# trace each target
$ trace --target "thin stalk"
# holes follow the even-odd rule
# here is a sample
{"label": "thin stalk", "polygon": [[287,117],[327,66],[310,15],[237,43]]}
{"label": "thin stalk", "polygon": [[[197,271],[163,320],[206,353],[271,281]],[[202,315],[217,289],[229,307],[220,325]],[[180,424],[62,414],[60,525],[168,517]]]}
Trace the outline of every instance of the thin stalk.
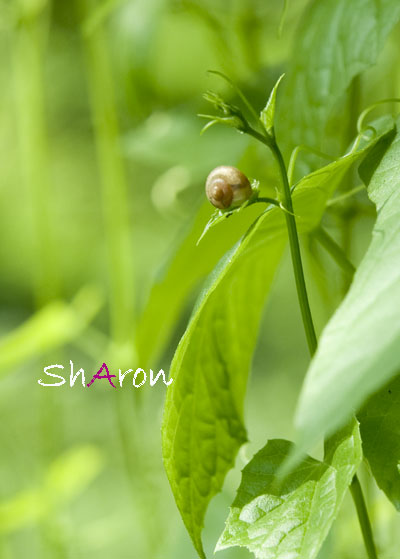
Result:
{"label": "thin stalk", "polygon": [[351,281],[353,277],[355,272],[355,268],[346,255],[342,249],[330,235],[321,227],[318,227],[313,234],[314,236],[332,257],[341,269]]}
{"label": "thin stalk", "polygon": [[[100,175],[102,205],[106,244],[106,262],[109,279],[110,317],[110,335],[113,345],[109,348],[113,368],[123,367],[127,364],[131,365],[134,356],[133,335],[134,291],[131,231],[129,215],[128,188],[121,151],[120,136],[112,68],[103,27],[100,22],[93,28],[87,29],[82,26],[83,47],[91,108]],[[121,446],[133,498],[136,490],[135,474],[133,459],[134,453],[126,430],[134,421],[133,410],[129,417],[125,415],[123,405],[124,394],[119,394],[116,389],[113,396]],[[77,10],[83,21],[89,21],[95,3],[90,0],[83,2],[76,0]]]}
{"label": "thin stalk", "polygon": [[293,180],[295,167],[299,153],[303,151],[313,154],[323,159],[326,159],[330,161],[334,161],[335,157],[320,151],[308,146],[302,144],[295,147],[291,155],[289,162],[287,174],[289,183],[292,188],[293,184]]}
{"label": "thin stalk", "polygon": [[[84,24],[82,29],[83,43],[97,151],[102,189],[101,193],[107,245],[107,265],[110,281],[110,330],[115,349],[111,347],[111,355],[119,361],[113,366],[123,367],[127,364],[131,366],[135,356],[135,348],[133,340],[134,320],[134,277],[132,231],[130,226],[128,187],[121,151],[118,115],[113,74],[105,30],[99,20],[93,28]],[[142,436],[139,430],[133,438],[131,426],[140,423],[140,391],[133,391],[136,406],[132,406],[132,394],[116,389],[114,393],[114,404],[120,442],[132,500],[135,507],[147,489],[138,480],[142,479],[146,465],[146,458]],[[91,10],[96,6],[96,2],[89,0],[76,0],[77,7],[85,22],[90,21]],[[148,556],[154,556],[153,551],[160,541],[160,537],[149,536],[146,541]]]}
{"label": "thin stalk", "polygon": [[[293,211],[291,192],[285,163],[281,152],[274,138],[265,136],[250,128],[247,132],[270,148],[277,162],[279,167],[283,185],[283,198],[286,211],[285,216],[287,227],[298,298],[302,316],[304,328],[306,334],[310,355],[313,356],[317,348],[317,341],[311,313],[305,281],[295,217]],[[351,488],[353,499],[355,503],[362,532],[369,559],[378,559],[376,552],[371,528],[361,486],[357,476],[354,476]]]}
{"label": "thin stalk", "polygon": [[297,292],[303,323],[308,345],[311,357],[313,356],[317,347],[317,341],[307,293],[301,256],[297,227],[293,209],[291,193],[286,167],[282,154],[275,140],[270,140],[252,129],[248,132],[270,148],[279,166],[283,187],[283,203],[285,210],[285,216],[288,233],[291,254]]}
{"label": "thin stalk", "polygon": [[359,192],[365,190],[365,186],[363,185],[359,185],[348,191],[343,194],[330,199],[327,203],[327,206],[330,207],[338,203],[345,201]]}
{"label": "thin stalk", "polygon": [[34,295],[35,303],[39,307],[59,295],[60,280],[57,263],[58,259],[54,241],[54,224],[51,219],[52,203],[49,167],[48,140],[45,111],[44,70],[44,49],[46,34],[46,14],[40,14],[35,17],[24,19],[16,29],[13,36],[13,59],[15,94],[15,104],[20,150],[20,165],[26,196],[29,201],[33,246],[31,268],[33,272]]}
{"label": "thin stalk", "polygon": [[[23,17],[14,30],[12,36],[13,75],[15,92],[14,96],[16,117],[16,123],[19,145],[19,157],[18,166],[21,170],[21,189],[18,194],[19,198],[28,200],[29,213],[27,238],[31,237],[32,241],[31,261],[28,266],[32,271],[32,289],[34,304],[39,308],[60,295],[59,259],[55,241],[57,234],[56,221],[52,219],[53,204],[52,187],[50,179],[50,167],[49,144],[46,115],[45,72],[46,43],[48,23],[48,14],[45,10],[29,17]],[[60,425],[60,407],[54,392],[42,391],[40,395],[39,416],[40,423],[39,444],[41,468],[45,468],[48,462],[59,449],[60,432],[56,425]],[[49,546],[48,555],[53,557],[60,554],[61,550],[59,546],[55,546],[54,540],[48,540],[46,531],[42,524],[39,531],[44,547]],[[63,543],[62,550],[66,554],[66,548]]]}
{"label": "thin stalk", "polygon": [[257,203],[264,203],[277,206],[279,207],[279,205],[280,205],[278,201],[272,198],[266,197],[258,197],[256,200]]}
{"label": "thin stalk", "polygon": [[371,524],[362,490],[358,477],[355,476],[350,487],[362,532],[365,545],[369,559],[378,559],[377,553],[373,537]]}
{"label": "thin stalk", "polygon": [[[98,24],[92,33],[83,34],[83,40],[91,105],[101,178],[103,215],[104,217],[108,259],[107,266],[110,282],[110,308],[111,334],[116,347],[121,350],[123,357],[132,337],[132,319],[134,311],[133,290],[134,280],[132,256],[133,252],[129,214],[128,187],[121,153],[119,128],[111,64],[102,25]],[[87,1],[87,13],[94,3]]]}
{"label": "thin stalk", "polygon": [[274,142],[272,152],[280,168],[283,185],[283,190],[284,204],[286,211],[285,216],[288,233],[295,280],[299,303],[308,345],[311,356],[315,353],[317,346],[317,342],[309,301],[304,275],[299,242],[296,221],[293,212],[293,208],[289,182],[287,175],[286,167],[280,149]]}

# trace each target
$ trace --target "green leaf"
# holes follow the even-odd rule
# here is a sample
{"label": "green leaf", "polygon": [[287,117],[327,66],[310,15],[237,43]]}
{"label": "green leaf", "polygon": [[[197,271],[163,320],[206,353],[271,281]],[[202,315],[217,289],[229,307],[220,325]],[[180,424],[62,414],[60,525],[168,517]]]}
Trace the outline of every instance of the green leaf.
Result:
{"label": "green leaf", "polygon": [[182,232],[165,263],[160,269],[152,287],[150,294],[139,320],[135,341],[137,342],[138,359],[143,366],[147,366],[159,358],[190,296],[201,280],[205,278],[223,255],[247,229],[260,212],[260,208],[250,208],[245,212],[231,216],[223,225],[223,230],[210,231],[200,243],[196,246],[204,228],[204,224],[209,218],[212,208],[211,204],[207,201],[201,207],[195,216],[193,224]]}
{"label": "green leaf", "polygon": [[326,140],[325,126],[332,110],[350,84],[353,78],[375,63],[389,32],[400,18],[400,3],[396,0],[383,0],[379,2],[375,0],[314,0],[304,15],[294,45],[292,63],[288,72],[279,113],[279,127],[280,137],[289,143],[290,149],[299,144],[306,144],[312,147],[320,148],[322,140]]}
{"label": "green leaf", "polygon": [[284,461],[291,452],[293,444],[283,440],[270,440],[262,450],[257,453],[243,471],[241,483],[235,500],[232,505],[225,529],[216,547],[216,551],[235,546],[247,547],[259,559],[315,559],[337,515],[346,492],[360,464],[362,457],[361,441],[357,422],[352,422],[351,427],[346,428],[327,443],[324,463],[306,456],[295,470],[280,484],[276,475]]}
{"label": "green leaf", "polygon": [[22,324],[0,339],[0,376],[9,373],[17,366],[22,363],[68,343],[77,338],[84,330],[98,312],[103,303],[101,294],[95,286],[86,286],[79,291],[70,305],[60,300],[53,301],[38,311]]}
{"label": "green leaf", "polygon": [[262,111],[260,116],[260,120],[267,133],[272,136],[274,135],[274,126],[275,110],[277,90],[285,74],[282,74],[277,81],[271,92],[270,96],[265,107]]}
{"label": "green leaf", "polygon": [[[259,196],[259,181],[252,181],[252,193],[250,198],[242,203],[240,206],[225,210],[218,210],[218,209],[214,212],[205,226],[203,231],[196,244],[196,247],[210,230],[223,222],[228,218],[245,210],[252,205],[258,202]],[[279,205],[278,201],[274,199],[270,199],[270,202],[275,205]]]}
{"label": "green leaf", "polygon": [[[208,503],[221,488],[226,473],[232,466],[239,447],[245,440],[242,414],[247,378],[257,336],[259,322],[264,302],[286,243],[286,232],[284,215],[280,208],[273,207],[264,212],[247,233],[223,259],[213,273],[197,304],[188,327],[177,349],[171,367],[171,376],[174,380],[167,391],[162,432],[164,463],[176,502],[188,531],[200,556],[205,557],[200,536]],[[307,232],[318,225],[328,200],[350,166],[368,150],[368,145],[358,152],[352,153],[309,175],[299,182],[293,195],[294,209],[300,231]]]}
{"label": "green leaf", "polygon": [[382,150],[386,140],[381,140],[363,166],[362,176],[371,175],[368,191],[370,199],[376,204],[378,214],[370,246],[354,277],[353,283],[345,299],[326,327],[320,339],[318,350],[307,374],[300,400],[297,416],[301,448],[310,448],[323,434],[332,432],[347,421],[348,417],[365,402],[367,398],[395,376],[400,369],[400,324],[399,320],[400,296],[400,137],[398,133],[382,159]]}
{"label": "green leaf", "polygon": [[61,508],[80,495],[97,476],[104,467],[104,458],[98,448],[91,445],[75,446],[63,453],[49,466],[42,484],[27,489],[0,503],[0,533],[4,535],[16,531],[43,520],[44,518],[53,516],[59,513]]}
{"label": "green leaf", "polygon": [[372,397],[357,415],[359,420],[364,454],[370,465],[374,476],[379,486],[393,503],[397,510],[400,511],[400,377],[397,378]]}

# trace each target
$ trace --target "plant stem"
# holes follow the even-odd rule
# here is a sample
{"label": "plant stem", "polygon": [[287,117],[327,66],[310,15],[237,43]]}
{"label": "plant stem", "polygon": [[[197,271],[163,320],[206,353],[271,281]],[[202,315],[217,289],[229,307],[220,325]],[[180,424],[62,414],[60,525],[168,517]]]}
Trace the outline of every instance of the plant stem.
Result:
{"label": "plant stem", "polygon": [[248,133],[259,140],[270,148],[278,164],[280,170],[283,186],[283,201],[285,210],[285,216],[289,239],[290,248],[297,292],[305,332],[310,353],[313,357],[317,347],[317,341],[310,308],[302,263],[296,221],[293,212],[291,193],[286,167],[282,154],[275,140],[271,140],[260,134],[251,128]]}
{"label": "plant stem", "polygon": [[352,495],[356,508],[358,517],[362,532],[365,545],[369,559],[378,559],[377,553],[373,537],[371,525],[365,501],[360,483],[358,477],[355,476],[350,487]]}
{"label": "plant stem", "polygon": [[29,265],[33,272],[34,295],[36,306],[40,307],[59,295],[60,278],[58,272],[58,256],[55,244],[55,223],[52,219],[53,203],[49,171],[48,137],[47,133],[44,82],[44,48],[46,43],[47,15],[39,13],[33,17],[23,19],[13,33],[13,55],[15,94],[15,103],[20,150],[20,166],[25,192],[21,189],[19,196],[28,198],[30,211],[33,261]]}
{"label": "plant stem", "polygon": [[[132,344],[134,305],[134,279],[132,233],[129,212],[128,186],[121,151],[119,126],[112,69],[106,38],[102,27],[99,23],[91,33],[83,33],[83,43],[94,128],[100,173],[102,201],[107,247],[107,266],[109,274],[110,292],[110,310],[111,336],[120,359],[127,363],[131,362],[134,351]],[[82,10],[84,17],[88,18],[95,3],[89,0],[84,3],[77,2],[78,9]]]}
{"label": "plant stem", "polygon": [[289,182],[286,167],[281,152],[275,140],[272,145],[272,152],[279,166],[283,184],[283,191],[284,205],[286,210],[285,216],[288,233],[295,280],[299,303],[305,331],[308,345],[311,356],[315,353],[317,346],[317,341],[307,293],[301,256],[296,221],[293,212],[293,208]]}
{"label": "plant stem", "polygon": [[291,193],[286,166],[281,152],[275,140],[265,136],[250,128],[247,132],[271,149],[273,155],[277,162],[279,167],[283,185],[283,202],[285,210],[285,216],[289,239],[290,248],[297,292],[305,332],[310,353],[313,357],[317,347],[317,341],[308,298],[303,269],[296,222],[293,209]]}
{"label": "plant stem", "polygon": [[[305,282],[296,223],[294,214],[290,187],[285,163],[281,152],[274,138],[263,136],[256,131],[250,128],[247,132],[270,148],[279,166],[280,171],[283,184],[283,191],[284,205],[286,210],[285,215],[288,232],[291,253],[297,291],[304,327],[311,356],[313,356],[317,347],[317,341],[311,313],[307,291]],[[378,559],[373,538],[372,531],[360,483],[357,476],[354,476],[351,486],[351,491],[356,508],[363,536],[369,559]]]}
{"label": "plant stem", "polygon": [[346,256],[344,252],[340,246],[336,242],[322,227],[318,227],[313,233],[315,237],[331,256],[350,280],[351,281],[353,277],[355,272],[355,268]]}
{"label": "plant stem", "polygon": [[341,195],[335,197],[330,199],[327,203],[327,206],[330,207],[340,202],[344,202],[345,201],[349,198],[362,191],[365,190],[365,185],[362,184],[357,186]]}

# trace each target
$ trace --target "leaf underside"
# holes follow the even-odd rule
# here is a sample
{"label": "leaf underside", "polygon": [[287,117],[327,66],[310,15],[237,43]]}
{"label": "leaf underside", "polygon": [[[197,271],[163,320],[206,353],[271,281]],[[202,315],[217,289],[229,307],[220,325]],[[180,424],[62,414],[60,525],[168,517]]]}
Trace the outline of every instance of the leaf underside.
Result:
{"label": "leaf underside", "polygon": [[343,302],[326,327],[320,339],[318,351],[307,374],[300,400],[297,416],[301,449],[310,448],[319,437],[336,429],[375,392],[396,375],[400,369],[400,324],[399,319],[400,297],[400,135],[398,131],[388,150],[383,155],[381,142],[362,165],[360,174],[368,183],[368,194],[377,207],[378,214],[370,246],[356,273],[350,290]]}

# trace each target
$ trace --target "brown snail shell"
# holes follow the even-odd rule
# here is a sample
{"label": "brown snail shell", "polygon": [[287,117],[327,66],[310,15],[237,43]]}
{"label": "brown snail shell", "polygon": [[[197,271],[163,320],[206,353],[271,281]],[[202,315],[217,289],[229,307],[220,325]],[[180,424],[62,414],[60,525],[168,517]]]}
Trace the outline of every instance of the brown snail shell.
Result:
{"label": "brown snail shell", "polygon": [[240,205],[245,201],[249,199],[252,194],[252,189],[248,178],[238,169],[232,166],[217,166],[208,176],[206,182],[206,195],[210,202],[216,207],[220,209],[226,209]]}

